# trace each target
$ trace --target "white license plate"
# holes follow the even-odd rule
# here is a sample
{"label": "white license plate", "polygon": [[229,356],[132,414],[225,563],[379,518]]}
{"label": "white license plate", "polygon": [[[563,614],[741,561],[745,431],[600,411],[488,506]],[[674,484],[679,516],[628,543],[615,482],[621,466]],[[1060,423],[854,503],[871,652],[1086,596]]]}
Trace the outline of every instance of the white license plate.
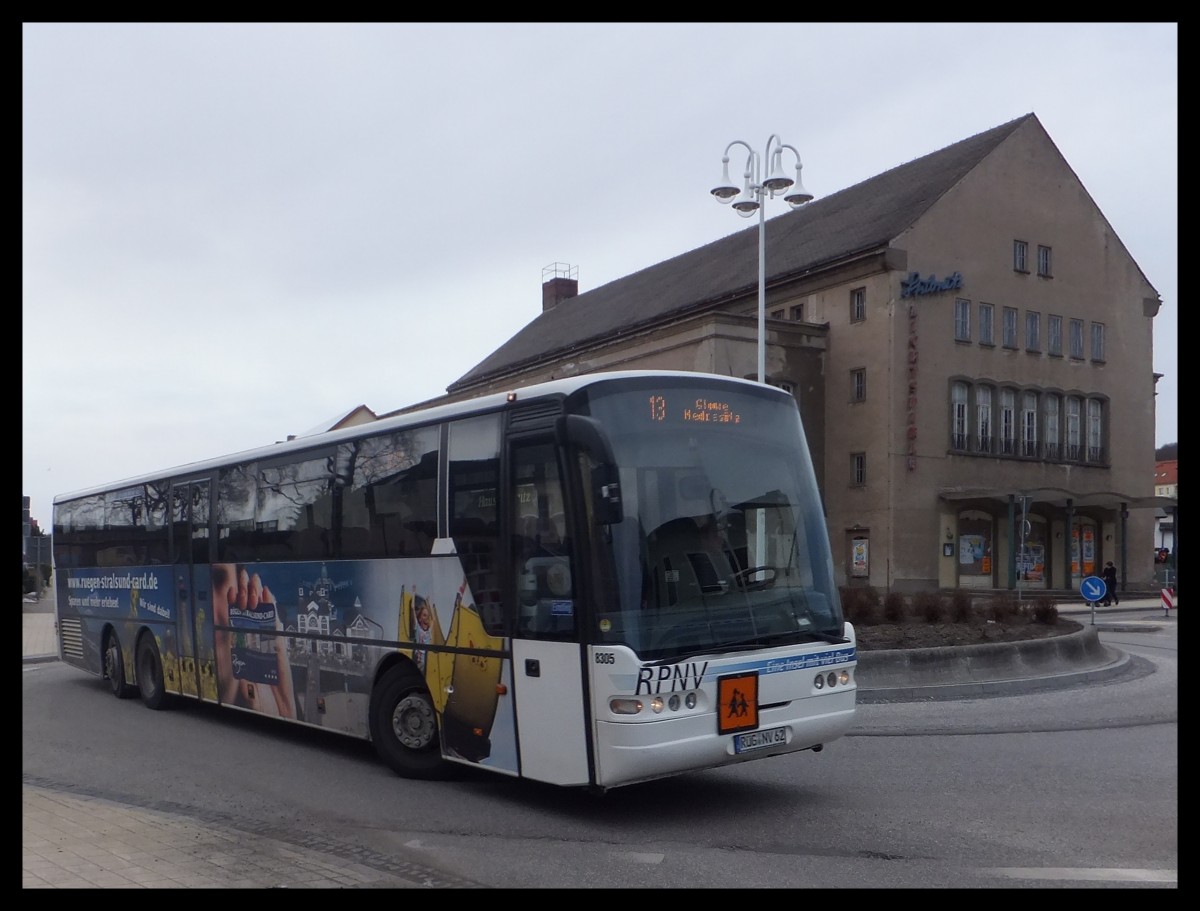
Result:
{"label": "white license plate", "polygon": [[734,738],[735,753],[742,753],[787,743],[787,727],[777,727],[737,734]]}

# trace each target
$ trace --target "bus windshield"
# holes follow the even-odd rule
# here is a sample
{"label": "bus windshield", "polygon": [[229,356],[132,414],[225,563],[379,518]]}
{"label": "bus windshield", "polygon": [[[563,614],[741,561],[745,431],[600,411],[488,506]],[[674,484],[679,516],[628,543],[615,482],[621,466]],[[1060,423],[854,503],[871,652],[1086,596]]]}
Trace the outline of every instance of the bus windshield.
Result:
{"label": "bus windshield", "polygon": [[842,640],[843,617],[834,578],[824,515],[798,409],[792,397],[770,387],[707,387],[702,383],[660,379],[616,388],[599,385],[588,392],[587,412],[605,428],[619,472],[623,519],[609,527],[617,603],[598,605],[596,641],[630,646],[644,661],[675,660],[683,656],[749,647]]}

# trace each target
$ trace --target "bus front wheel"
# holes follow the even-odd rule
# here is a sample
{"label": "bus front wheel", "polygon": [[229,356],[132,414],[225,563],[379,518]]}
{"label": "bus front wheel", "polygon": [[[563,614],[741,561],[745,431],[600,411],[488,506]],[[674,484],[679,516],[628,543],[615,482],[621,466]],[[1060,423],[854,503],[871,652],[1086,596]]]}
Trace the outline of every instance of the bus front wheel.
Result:
{"label": "bus front wheel", "polygon": [[143,703],[152,710],[158,710],[165,707],[167,698],[164,683],[161,660],[154,638],[147,634],[142,637],[138,644],[136,658],[136,672]]}
{"label": "bus front wheel", "polygon": [[136,688],[125,682],[124,663],[119,642],[115,633],[109,633],[106,642],[103,661],[104,675],[108,682],[112,692],[118,699],[128,699],[136,693]]}
{"label": "bus front wheel", "polygon": [[435,780],[446,778],[448,771],[447,764],[442,760],[437,716],[431,697],[421,675],[411,666],[397,666],[386,673],[375,688],[370,711],[370,733],[377,752],[386,764],[402,777],[414,779]]}

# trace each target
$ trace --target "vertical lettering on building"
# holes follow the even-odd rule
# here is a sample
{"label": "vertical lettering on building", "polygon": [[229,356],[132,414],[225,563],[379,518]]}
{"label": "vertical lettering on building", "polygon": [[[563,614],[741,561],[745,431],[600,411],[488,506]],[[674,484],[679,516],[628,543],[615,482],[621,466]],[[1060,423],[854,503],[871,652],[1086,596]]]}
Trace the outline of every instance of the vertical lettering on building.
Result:
{"label": "vertical lettering on building", "polygon": [[915,304],[909,304],[908,309],[907,380],[907,448],[906,463],[908,471],[915,471],[916,464],[917,416],[916,412],[917,404],[918,354],[917,309]]}

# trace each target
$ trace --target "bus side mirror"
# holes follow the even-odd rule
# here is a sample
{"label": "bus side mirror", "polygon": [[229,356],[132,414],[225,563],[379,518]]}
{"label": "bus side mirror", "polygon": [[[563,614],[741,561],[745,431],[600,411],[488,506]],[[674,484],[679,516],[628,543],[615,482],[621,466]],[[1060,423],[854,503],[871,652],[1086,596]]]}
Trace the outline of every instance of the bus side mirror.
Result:
{"label": "bus side mirror", "polygon": [[624,520],[620,493],[619,474],[606,436],[598,421],[585,416],[572,414],[561,417],[558,422],[557,433],[560,443],[579,447],[587,452],[596,464],[591,472],[590,483],[595,523],[607,525],[616,524]]}

